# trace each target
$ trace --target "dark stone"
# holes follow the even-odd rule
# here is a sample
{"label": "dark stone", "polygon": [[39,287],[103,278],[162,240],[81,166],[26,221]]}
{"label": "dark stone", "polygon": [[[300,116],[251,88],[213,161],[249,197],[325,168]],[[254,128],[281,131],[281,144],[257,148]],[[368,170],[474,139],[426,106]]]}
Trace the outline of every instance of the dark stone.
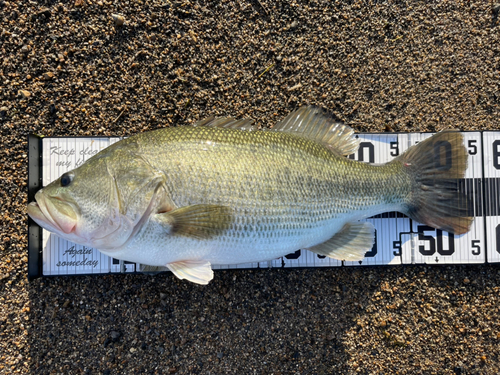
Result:
{"label": "dark stone", "polygon": [[110,338],[106,338],[106,339],[103,344],[105,348],[112,342],[112,339]]}
{"label": "dark stone", "polygon": [[49,19],[51,15],[51,12],[49,8],[42,8],[38,13],[38,15],[40,18]]}
{"label": "dark stone", "polygon": [[110,336],[113,342],[117,342],[121,336],[121,333],[117,331],[111,331],[110,334]]}
{"label": "dark stone", "polygon": [[492,8],[492,12],[494,16],[498,16],[500,12],[500,3],[497,3],[493,4]]}
{"label": "dark stone", "polygon": [[57,109],[55,105],[55,103],[54,105],[53,103],[49,105],[49,114],[53,116],[54,115],[57,113]]}

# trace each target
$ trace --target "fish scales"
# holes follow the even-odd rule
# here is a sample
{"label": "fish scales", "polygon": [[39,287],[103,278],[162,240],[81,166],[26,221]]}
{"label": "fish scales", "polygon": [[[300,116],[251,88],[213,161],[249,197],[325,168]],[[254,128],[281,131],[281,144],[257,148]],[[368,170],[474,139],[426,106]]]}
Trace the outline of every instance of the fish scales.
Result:
{"label": "fish scales", "polygon": [[[248,214],[251,209],[277,210],[280,215],[292,209],[293,213],[312,218],[332,218],[344,213],[363,208],[367,200],[370,205],[387,203],[400,204],[404,197],[403,191],[409,192],[411,182],[402,180],[398,165],[386,165],[378,166],[356,162],[331,152],[323,146],[308,140],[279,132],[243,132],[231,129],[192,127],[180,127],[171,129],[162,129],[151,133],[149,138],[137,139],[137,143],[142,146],[140,151],[153,167],[163,171],[166,176],[172,200],[179,206],[203,203],[222,204],[229,203],[234,210],[243,210]],[[386,188],[401,186],[399,190]]]}
{"label": "fish scales", "polygon": [[[138,144],[139,152],[153,167],[165,173],[168,193],[175,205],[179,207],[201,204],[227,205],[232,208],[234,220],[228,231],[217,239],[218,253],[223,259],[209,258],[214,264],[223,261],[256,261],[265,254],[270,260],[285,247],[300,248],[327,239],[332,231],[340,229],[337,219],[352,220],[369,216],[399,207],[410,190],[410,180],[400,173],[400,166],[391,164],[378,166],[357,162],[331,152],[325,147],[312,141],[285,133],[265,131],[261,132],[243,132],[233,129],[202,127],[179,127],[170,129],[161,129],[129,140]],[[236,242],[242,245],[246,242],[257,249],[255,253],[242,256],[235,247]]]}

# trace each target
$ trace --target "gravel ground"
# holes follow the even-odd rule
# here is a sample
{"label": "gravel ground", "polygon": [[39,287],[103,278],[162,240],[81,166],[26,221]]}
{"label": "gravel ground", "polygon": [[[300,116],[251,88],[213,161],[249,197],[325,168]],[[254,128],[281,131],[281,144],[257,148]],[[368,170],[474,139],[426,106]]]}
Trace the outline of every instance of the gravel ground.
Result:
{"label": "gravel ground", "polygon": [[472,266],[230,271],[218,271],[213,282],[204,287],[177,280],[171,274],[46,278],[27,283],[27,133],[50,135],[127,135],[160,127],[190,124],[211,114],[253,118],[266,128],[300,105],[314,104],[330,108],[337,117],[359,131],[434,131],[449,127],[471,130],[499,129],[500,4],[482,0],[458,1],[300,1],[276,2],[268,0],[177,1],[161,0],[140,1],[74,0],[69,2],[0,0],[0,126],[2,134],[0,153],[0,257],[0,373],[47,374],[327,374],[338,373],[387,374],[499,374],[500,368],[500,268],[494,265]]}

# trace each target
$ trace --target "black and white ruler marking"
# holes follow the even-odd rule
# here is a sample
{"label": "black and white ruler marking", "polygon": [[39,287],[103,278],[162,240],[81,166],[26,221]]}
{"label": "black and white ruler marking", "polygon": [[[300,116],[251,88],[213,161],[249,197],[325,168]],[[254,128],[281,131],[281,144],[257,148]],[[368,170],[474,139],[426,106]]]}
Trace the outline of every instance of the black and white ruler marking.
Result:
{"label": "black and white ruler marking", "polygon": [[[475,264],[500,262],[500,132],[486,131],[482,132],[463,132],[464,140],[469,156],[468,168],[464,179],[460,181],[460,188],[465,191],[473,203],[470,213],[475,217],[470,233],[458,236],[420,224],[398,213],[390,212],[366,219],[374,224],[376,231],[376,243],[362,262],[343,262],[321,256],[306,250],[299,250],[282,258],[266,262],[232,265],[216,265],[213,269],[231,269],[301,267],[324,267],[414,264]],[[138,264],[116,260],[102,254],[97,250],[72,243],[56,236],[30,222],[29,251],[30,256],[29,269],[30,278],[41,276],[115,273],[120,272],[135,272],[139,270]],[[38,138],[31,135],[29,145],[30,154],[29,177],[29,187],[31,200],[39,186],[45,186],[65,172],[78,166],[93,155],[120,139],[116,137],[74,138]],[[359,151],[350,157],[360,161],[375,163],[384,163],[398,156],[411,146],[432,135],[431,133],[381,134],[358,134],[361,141]]]}
{"label": "black and white ruler marking", "polygon": [[493,263],[500,262],[500,132],[493,131],[483,132],[484,173],[484,211],[485,231],[487,258],[488,262]]}

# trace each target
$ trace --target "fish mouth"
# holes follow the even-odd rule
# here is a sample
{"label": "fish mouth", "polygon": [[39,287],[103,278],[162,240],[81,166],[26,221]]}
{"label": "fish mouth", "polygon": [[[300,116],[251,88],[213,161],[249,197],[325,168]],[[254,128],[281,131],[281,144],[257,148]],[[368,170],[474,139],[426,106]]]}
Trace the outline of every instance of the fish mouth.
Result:
{"label": "fish mouth", "polygon": [[27,208],[28,214],[37,224],[50,231],[64,235],[65,233],[67,235],[75,232],[78,219],[77,211],[72,203],[65,201],[58,197],[47,196],[42,189],[36,193],[34,202],[29,203]]}

